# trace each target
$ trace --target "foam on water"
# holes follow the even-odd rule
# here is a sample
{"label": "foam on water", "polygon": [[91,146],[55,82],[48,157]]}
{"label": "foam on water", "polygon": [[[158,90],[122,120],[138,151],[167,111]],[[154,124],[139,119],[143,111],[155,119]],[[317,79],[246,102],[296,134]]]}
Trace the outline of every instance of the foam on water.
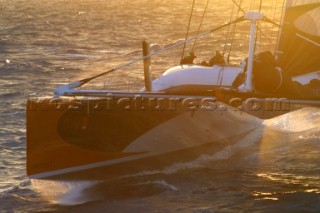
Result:
{"label": "foam on water", "polygon": [[35,179],[31,180],[33,188],[46,200],[50,202],[55,204],[66,205],[76,205],[85,203],[97,199],[94,197],[88,197],[84,192],[84,190],[93,186],[99,182],[97,181],[62,181],[40,180]]}
{"label": "foam on water", "polygon": [[268,128],[270,128],[289,133],[295,133],[299,132],[308,131],[315,128],[319,128],[320,124],[320,112],[319,108],[311,107],[307,107],[276,117],[272,119],[266,120],[264,121],[264,125]]}
{"label": "foam on water", "polygon": [[154,181],[149,181],[137,184],[138,185],[146,185],[151,184],[158,185],[166,189],[168,189],[174,191],[178,191],[178,188],[172,184],[167,183],[165,180],[156,180]]}

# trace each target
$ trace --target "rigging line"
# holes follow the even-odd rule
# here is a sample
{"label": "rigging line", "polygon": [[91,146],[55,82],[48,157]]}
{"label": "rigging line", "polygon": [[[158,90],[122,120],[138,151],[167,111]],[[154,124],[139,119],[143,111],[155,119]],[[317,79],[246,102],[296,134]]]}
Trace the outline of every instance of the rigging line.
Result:
{"label": "rigging line", "polygon": [[[277,43],[274,51],[275,53],[279,51],[279,44],[282,32],[283,23],[284,23],[285,12],[286,6],[289,3],[285,0],[283,0],[281,11],[280,24],[278,27],[277,39]],[[276,58],[277,60],[277,55]]]}
{"label": "rigging line", "polygon": [[[262,37],[264,37],[270,41],[270,38],[269,38],[261,31],[260,27],[257,27],[257,29],[259,32],[260,33],[264,36]],[[241,11],[242,12],[245,14],[245,11],[241,8],[242,7],[238,5],[235,1],[236,0],[232,0],[235,5],[236,3],[236,5]],[[266,19],[270,21],[271,20],[265,17]],[[274,22],[269,22],[272,23],[274,24]],[[278,25],[277,23],[276,25]]]}
{"label": "rigging line", "polygon": [[[222,55],[224,56],[227,49],[227,42],[231,40],[230,39],[232,35],[230,30],[231,26],[232,25],[230,25],[227,30],[227,35],[224,46],[223,53]],[[233,18],[233,14],[235,6],[234,3],[232,9],[232,10],[230,18],[230,22]],[[237,17],[238,19],[238,14]]]}
{"label": "rigging line", "polygon": [[[186,40],[188,39],[190,26],[193,14],[195,2],[195,0],[193,0],[191,11],[190,18],[189,16],[189,21],[187,29],[187,31],[185,39]],[[184,43],[184,44],[181,56],[181,60],[183,59],[186,45],[186,43]]]}
{"label": "rigging line", "polygon": [[271,20],[275,21],[276,20],[277,6],[279,4],[278,0],[275,1],[275,6],[274,10],[273,19]]}
{"label": "rigging line", "polygon": [[[260,40],[259,38],[260,42],[261,45],[261,33],[258,31],[256,31],[255,46],[255,50],[256,48],[257,42],[258,40],[258,36],[257,36],[259,33]],[[261,12],[262,4],[262,0],[260,0],[259,5],[259,12]],[[257,28],[260,28],[260,22],[257,23]]]}
{"label": "rigging line", "polygon": [[270,8],[264,15],[268,17],[271,17],[272,19],[273,10],[274,12],[274,8],[275,4],[274,6],[274,0],[269,0],[269,4],[271,4],[267,7]]}
{"label": "rigging line", "polygon": [[122,68],[138,62],[142,60],[158,54],[164,51],[168,50],[186,43],[198,38],[202,37],[221,29],[235,23],[245,21],[244,16],[242,16],[233,21],[229,22],[218,27],[214,28],[209,31],[204,32],[188,39],[180,41],[175,44],[166,47],[150,54],[127,63],[114,68],[94,76],[89,78],[83,79],[77,82],[72,83],[64,86],[63,87],[67,86],[70,89],[76,88],[85,84],[92,80],[109,73],[113,72]]}
{"label": "rigging line", "polygon": [[259,7],[259,12],[261,12],[262,6],[262,0],[260,0]]}
{"label": "rigging line", "polygon": [[[210,0],[207,0],[207,1],[204,12],[203,13],[201,22],[198,28],[197,34],[199,34],[200,31],[202,26],[205,15],[209,4]],[[195,39],[192,47],[192,52],[194,49],[195,45],[197,41],[197,39]]]}
{"label": "rigging line", "polygon": [[[266,17],[270,17],[271,20],[274,21],[274,15],[276,8],[276,4],[275,0],[271,0],[273,1],[270,1],[270,10],[269,8],[268,16]],[[266,27],[265,28],[265,32],[269,34],[268,35],[271,37],[269,38],[273,38],[273,29],[272,31],[273,26],[268,26]],[[271,47],[273,42],[268,41],[268,44],[265,46]]]}
{"label": "rigging line", "polygon": [[[276,20],[276,16],[278,8],[277,5],[278,7],[279,3],[278,0],[275,0],[275,2],[272,20],[273,21],[275,22]],[[277,34],[276,30],[272,30],[275,28],[272,26],[270,28],[272,33],[271,34],[272,37],[276,39],[277,38]],[[270,50],[272,46],[270,45]],[[272,45],[276,45],[277,44],[272,44]],[[270,18],[271,20],[271,15]],[[279,21],[280,23],[280,20]]]}
{"label": "rigging line", "polygon": [[[234,41],[235,37],[236,23],[233,25],[232,37],[230,46],[228,55],[228,59],[229,59],[232,49],[232,48]],[[240,0],[240,1],[237,13],[237,18],[239,17],[241,6],[242,8],[243,0]]]}

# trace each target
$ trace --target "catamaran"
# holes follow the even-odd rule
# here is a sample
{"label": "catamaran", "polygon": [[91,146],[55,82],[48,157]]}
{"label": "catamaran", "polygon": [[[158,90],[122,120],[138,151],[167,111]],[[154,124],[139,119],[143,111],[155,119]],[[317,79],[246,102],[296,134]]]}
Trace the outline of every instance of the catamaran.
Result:
{"label": "catamaran", "polygon": [[[278,25],[259,11],[249,11],[242,16],[226,24],[151,53],[148,44],[144,41],[143,50],[143,57],[95,76],[62,86],[54,90],[54,96],[50,98],[29,99],[27,105],[27,173],[30,178],[68,180],[108,179],[135,172],[163,167],[178,162],[191,160],[204,153],[212,153],[234,143],[259,126],[263,119],[271,118],[306,106],[320,107],[320,0],[288,0],[285,4],[279,28],[278,39],[275,52],[255,53],[257,22],[267,22]],[[248,57],[238,66],[233,66],[225,62],[224,57],[218,51],[212,61],[194,65],[193,60],[195,56],[191,53],[182,59],[180,64],[167,70],[155,80],[150,79],[150,57],[168,49],[173,48],[239,22],[246,22],[251,25]],[[145,87],[135,92],[124,92],[109,90],[89,90],[79,88],[94,79],[142,60],[144,61],[144,75]]]}

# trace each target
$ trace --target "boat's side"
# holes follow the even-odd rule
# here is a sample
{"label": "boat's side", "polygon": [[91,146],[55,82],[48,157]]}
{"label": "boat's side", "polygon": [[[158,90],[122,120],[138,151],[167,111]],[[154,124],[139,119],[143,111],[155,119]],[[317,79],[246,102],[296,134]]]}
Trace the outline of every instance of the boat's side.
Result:
{"label": "boat's side", "polygon": [[243,112],[229,108],[216,102],[214,96],[186,98],[178,95],[165,97],[155,94],[151,98],[137,97],[126,98],[113,96],[108,98],[71,100],[67,99],[51,99],[29,100],[27,107],[27,173],[32,178],[83,179],[104,179],[147,169],[156,169],[169,164],[191,159],[211,149],[218,150],[236,141],[235,139],[240,137],[258,126],[261,121]]}
{"label": "boat's side", "polygon": [[149,93],[112,93],[108,91],[97,91],[75,90],[67,86],[62,88],[64,96],[79,97],[83,98],[60,99],[56,98],[33,100],[29,100],[27,107],[27,173],[31,178],[80,179],[105,179],[134,172],[158,168],[181,161],[189,160],[204,153],[209,150],[218,150],[233,143],[244,134],[257,127],[260,121],[258,118],[270,118],[310,105],[319,106],[319,100],[294,100],[287,96],[274,96],[253,92],[243,92],[233,88],[232,83],[243,68],[218,66],[210,67],[189,66],[177,66],[169,70],[161,77],[152,82],[153,92]]}

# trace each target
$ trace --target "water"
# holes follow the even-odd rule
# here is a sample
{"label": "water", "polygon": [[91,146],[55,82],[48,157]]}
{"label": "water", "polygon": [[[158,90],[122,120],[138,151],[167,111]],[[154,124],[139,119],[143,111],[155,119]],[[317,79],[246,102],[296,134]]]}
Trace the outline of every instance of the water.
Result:
{"label": "water", "polygon": [[[134,59],[140,57],[141,41],[145,39],[149,40],[154,50],[176,42],[184,38],[191,2],[160,0],[149,1],[145,0],[130,1],[124,0],[86,0],[72,1],[0,0],[0,80],[1,84],[0,97],[0,212],[48,212],[52,211],[71,212],[246,212],[268,212],[275,211],[298,212],[320,212],[320,109],[308,108],[266,121],[258,128],[232,146],[212,155],[203,155],[191,162],[172,165],[160,171],[148,171],[107,182],[77,182],[71,183],[29,180],[25,173],[25,104],[28,97],[51,95],[54,88],[64,83],[81,79],[109,69]],[[89,87],[105,88],[118,88],[128,91],[142,88],[142,64],[138,63],[93,82]],[[233,5],[224,1],[211,1],[202,30],[206,31],[229,20]],[[209,59],[216,49],[223,50],[227,29],[199,40],[196,46],[197,62]],[[181,48],[161,55],[152,59],[153,76],[157,76],[167,68],[179,63]],[[231,60],[232,63],[239,63],[239,59],[245,57],[247,48],[247,24],[241,24],[237,28]],[[191,34],[195,36],[205,2],[198,2],[195,10]],[[267,39],[259,45],[259,50],[270,48],[275,44],[276,29],[266,26],[266,31],[273,39]],[[272,9],[265,13],[276,20],[281,8],[274,12],[275,1],[269,1],[262,9]],[[243,5],[245,9],[258,6],[249,3]]]}

